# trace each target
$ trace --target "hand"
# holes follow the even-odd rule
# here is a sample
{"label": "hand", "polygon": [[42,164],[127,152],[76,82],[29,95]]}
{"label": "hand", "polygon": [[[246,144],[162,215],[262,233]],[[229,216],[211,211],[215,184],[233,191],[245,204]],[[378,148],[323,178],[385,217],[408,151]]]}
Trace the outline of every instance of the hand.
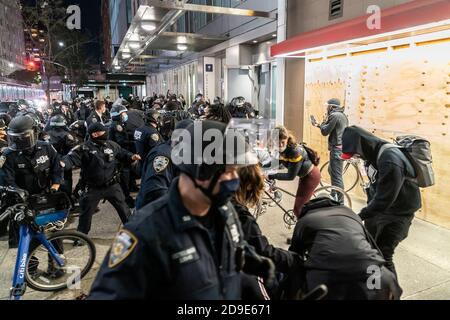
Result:
{"label": "hand", "polygon": [[135,153],[132,157],[132,160],[135,161],[141,160],[141,159],[140,155],[136,154]]}
{"label": "hand", "polygon": [[247,247],[245,254],[245,262],[244,266],[243,271],[249,274],[255,275],[263,278],[264,283],[267,287],[271,287],[275,280],[275,266],[271,259],[262,256],[258,254],[254,251],[253,247]]}

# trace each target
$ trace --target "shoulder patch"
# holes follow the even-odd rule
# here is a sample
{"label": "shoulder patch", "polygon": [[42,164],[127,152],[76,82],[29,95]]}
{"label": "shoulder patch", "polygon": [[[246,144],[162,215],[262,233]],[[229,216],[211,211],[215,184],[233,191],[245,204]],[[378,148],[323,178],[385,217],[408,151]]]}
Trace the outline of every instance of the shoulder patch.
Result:
{"label": "shoulder patch", "polygon": [[155,141],[156,142],[160,141],[159,140],[159,135],[155,133],[151,135],[151,139]]}
{"label": "shoulder patch", "polygon": [[154,159],[153,163],[153,167],[156,172],[159,173],[165,170],[167,167],[170,161],[167,157],[163,156],[158,156]]}
{"label": "shoulder patch", "polygon": [[91,123],[95,123],[98,122],[97,118],[93,117],[91,121],[93,122]]}
{"label": "shoulder patch", "polygon": [[68,140],[73,141],[75,140],[73,136],[70,134],[67,135]]}
{"label": "shoulder patch", "polygon": [[117,125],[116,128],[116,129],[118,132],[122,132],[123,131],[123,127],[121,125]]}
{"label": "shoulder patch", "polygon": [[121,229],[117,235],[112,245],[109,256],[109,260],[108,264],[109,268],[113,268],[117,266],[129,256],[136,246],[138,242],[137,238],[130,232],[127,230]]}

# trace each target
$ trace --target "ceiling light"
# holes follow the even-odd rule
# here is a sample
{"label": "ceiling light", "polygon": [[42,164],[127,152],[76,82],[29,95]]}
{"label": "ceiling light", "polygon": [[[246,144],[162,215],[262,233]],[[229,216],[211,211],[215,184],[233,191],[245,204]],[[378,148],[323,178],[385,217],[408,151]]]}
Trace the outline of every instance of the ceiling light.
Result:
{"label": "ceiling light", "polygon": [[123,51],[121,52],[126,53],[130,53],[131,52],[129,48],[125,48],[121,50]]}
{"label": "ceiling light", "polygon": [[187,42],[187,37],[185,36],[178,36],[177,39],[177,43],[182,44],[186,44]]}
{"label": "ceiling light", "polygon": [[179,51],[185,51],[187,50],[187,46],[184,44],[178,44],[177,47]]}
{"label": "ceiling light", "polygon": [[129,44],[128,44],[131,49],[139,49],[141,45],[140,44],[139,42],[129,42]]}
{"label": "ceiling light", "polygon": [[258,41],[257,40],[253,40],[253,43],[257,43]]}
{"label": "ceiling light", "polygon": [[113,69],[120,70],[121,68],[121,67],[117,65],[113,67],[115,68]]}
{"label": "ceiling light", "polygon": [[277,35],[276,34],[272,34],[272,37],[277,37]]}
{"label": "ceiling light", "polygon": [[156,27],[155,23],[143,21],[141,24],[141,28],[146,31],[153,31],[157,28]]}
{"label": "ceiling light", "polygon": [[11,69],[12,67],[13,69],[14,65],[13,63],[9,63],[8,65]]}
{"label": "ceiling light", "polygon": [[123,59],[129,59],[131,56],[131,54],[129,53],[123,53],[122,56]]}

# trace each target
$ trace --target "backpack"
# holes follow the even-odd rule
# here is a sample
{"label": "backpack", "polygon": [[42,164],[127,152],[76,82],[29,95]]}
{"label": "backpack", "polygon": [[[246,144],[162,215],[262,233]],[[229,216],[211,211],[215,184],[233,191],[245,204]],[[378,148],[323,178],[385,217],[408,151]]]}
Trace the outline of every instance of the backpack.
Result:
{"label": "backpack", "polygon": [[305,144],[307,143],[302,143],[302,145],[308,155],[308,157],[313,164],[314,166],[318,166],[320,163],[320,156],[316,151],[311,148],[310,148]]}
{"label": "backpack", "polygon": [[432,162],[431,143],[426,139],[416,136],[400,136],[395,139],[395,144],[386,144],[382,146],[378,155],[378,160],[386,149],[393,148],[400,148],[413,166],[415,171],[415,175],[414,179],[420,188],[426,188],[435,185],[435,178],[432,166]]}

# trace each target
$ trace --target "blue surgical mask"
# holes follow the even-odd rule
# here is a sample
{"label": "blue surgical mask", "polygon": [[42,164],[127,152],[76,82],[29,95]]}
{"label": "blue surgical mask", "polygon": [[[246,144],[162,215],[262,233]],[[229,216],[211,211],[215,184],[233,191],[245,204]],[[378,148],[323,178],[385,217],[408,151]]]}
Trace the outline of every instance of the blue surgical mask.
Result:
{"label": "blue surgical mask", "polygon": [[228,180],[220,182],[220,188],[219,192],[215,197],[215,203],[213,203],[219,207],[226,204],[233,196],[237,191],[238,190],[240,185],[240,181],[238,177],[237,179]]}
{"label": "blue surgical mask", "polygon": [[128,120],[128,115],[126,114],[125,113],[122,117],[122,121],[125,122],[129,121]]}

